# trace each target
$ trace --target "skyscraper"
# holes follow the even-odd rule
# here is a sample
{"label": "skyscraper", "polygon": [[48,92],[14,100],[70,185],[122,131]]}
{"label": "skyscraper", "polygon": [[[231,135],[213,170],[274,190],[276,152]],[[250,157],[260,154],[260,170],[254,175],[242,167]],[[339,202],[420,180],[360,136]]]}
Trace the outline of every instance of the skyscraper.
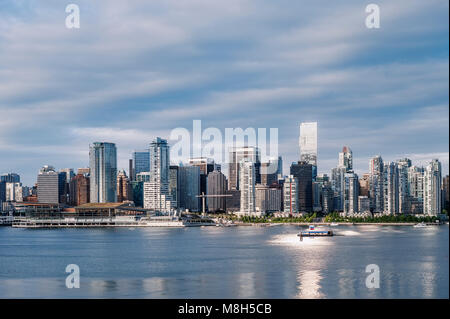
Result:
{"label": "skyscraper", "polygon": [[244,147],[239,147],[231,148],[229,154],[229,190],[239,190],[240,188],[239,184],[240,180],[240,165],[241,161],[247,159],[254,163],[255,175],[255,183],[261,183],[260,166],[261,166],[260,151],[257,147],[249,146]]}
{"label": "skyscraper", "polygon": [[443,207],[448,213],[450,210],[450,180],[449,175],[446,175],[443,179],[443,193],[444,198],[443,203],[444,201],[444,207]]}
{"label": "skyscraper", "polygon": [[69,203],[73,206],[79,206],[90,202],[89,198],[90,196],[90,184],[89,177],[80,173],[71,179],[69,188],[70,190]]}
{"label": "skyscraper", "polygon": [[9,173],[5,174],[2,174],[0,177],[0,182],[11,183],[19,183],[20,181],[20,177],[18,174],[14,173]]}
{"label": "skyscraper", "polygon": [[144,182],[144,208],[154,209],[163,212],[169,212],[174,206],[169,191],[169,180],[170,158],[169,146],[166,140],[157,137],[150,143],[150,182]]}
{"label": "skyscraper", "polygon": [[78,168],[77,170],[77,174],[81,174],[86,176],[90,175],[90,168]]}
{"label": "skyscraper", "polygon": [[[6,182],[6,201],[23,201],[18,199],[17,193],[18,195],[22,189],[22,184],[17,182],[15,183],[8,182],[7,184]],[[19,196],[22,198],[23,200],[23,196]]]}
{"label": "skyscraper", "polygon": [[90,149],[89,155],[90,159],[90,201],[93,203],[100,203],[115,202],[117,193],[117,153],[115,143],[99,142],[94,142]]}
{"label": "skyscraper", "polygon": [[215,169],[215,164],[213,159],[204,157],[200,157],[198,158],[193,158],[189,159],[189,165],[199,167],[200,171],[200,194],[203,194],[201,193],[207,194],[207,175]]}
{"label": "skyscraper", "polygon": [[353,156],[352,151],[349,146],[344,146],[342,152],[339,153],[339,167],[345,167],[347,172],[353,171]]}
{"label": "skyscraper", "polygon": [[75,176],[74,171],[72,168],[64,168],[59,170],[60,173],[64,174],[65,178],[64,188],[64,192],[63,196],[64,196],[63,202],[65,203],[69,203],[70,199],[70,183],[71,179]]}
{"label": "skyscraper", "polygon": [[290,174],[297,178],[298,184],[298,190],[297,188],[298,196],[298,208],[299,212],[311,212],[313,208],[312,182],[312,177],[313,165],[308,163],[304,161],[300,161],[297,163],[293,163],[290,168]]}
{"label": "skyscraper", "polygon": [[370,198],[369,200],[368,196],[359,196],[358,199],[358,209],[359,213],[370,213]]}
{"label": "skyscraper", "polygon": [[306,123],[301,123],[300,128],[300,136],[299,140],[300,152],[300,161],[302,161],[312,165],[312,177],[314,181],[317,174],[317,153],[318,155],[317,147],[318,143],[317,142],[317,122],[304,122]]}
{"label": "skyscraper", "polygon": [[336,211],[343,211],[344,209],[345,186],[345,180],[346,168],[344,167],[338,167],[332,169],[331,181],[331,185],[333,192],[333,206]]}
{"label": "skyscraper", "polygon": [[117,175],[117,202],[122,202],[130,200],[132,200],[132,196],[131,191],[132,193],[130,181],[124,170],[120,170]]}
{"label": "skyscraper", "polygon": [[411,166],[408,170],[408,180],[409,202],[409,213],[416,214],[423,214],[423,204],[424,182],[424,171],[423,167]]}
{"label": "skyscraper", "polygon": [[60,172],[65,174],[66,180],[66,182],[67,184],[71,182],[69,181],[75,176],[74,171],[72,168],[62,168],[64,169],[60,169]]}
{"label": "skyscraper", "polygon": [[333,211],[334,207],[333,202],[334,204],[334,195],[331,182],[324,182],[322,185],[321,198],[322,212],[327,213],[329,213]]}
{"label": "skyscraper", "polygon": [[2,203],[6,201],[6,182],[2,181],[0,181],[0,213],[2,210]]}
{"label": "skyscraper", "polygon": [[175,165],[169,167],[169,193],[171,197],[174,207],[175,208],[179,208],[180,206],[180,192],[179,171],[179,167]]}
{"label": "skyscraper", "polygon": [[193,211],[197,212],[200,211],[201,205],[201,199],[196,196],[200,195],[200,167],[196,166],[180,166],[178,169],[179,186],[180,192],[179,207],[183,209],[188,209],[189,211]]}
{"label": "skyscraper", "polygon": [[384,209],[384,213],[390,215],[394,215],[399,213],[399,181],[398,164],[395,162],[384,163],[383,174],[383,189]]}
{"label": "skyscraper", "polygon": [[136,207],[143,207],[143,190],[144,182],[138,181],[132,181],[131,184],[132,189],[133,201]]}
{"label": "skyscraper", "polygon": [[432,216],[436,216],[441,213],[442,209],[441,204],[442,204],[441,200],[442,192],[441,193],[442,182],[441,163],[437,159],[433,159],[427,167],[426,166],[424,177],[424,214]]}
{"label": "skyscraper", "polygon": [[344,177],[344,184],[345,182],[344,191],[344,214],[348,216],[348,215],[352,215],[358,213],[358,205],[359,187],[358,176],[354,173],[346,173]]}
{"label": "skyscraper", "polygon": [[406,158],[397,161],[398,171],[399,196],[399,214],[408,214],[410,211],[410,195],[408,177],[408,171],[411,166],[411,160]]}
{"label": "skyscraper", "polygon": [[383,189],[384,185],[383,180],[383,170],[384,166],[381,156],[374,156],[369,162],[369,169],[370,179],[369,194],[371,201],[371,208],[373,212],[380,213],[384,212],[384,208]]}
{"label": "skyscraper", "polygon": [[136,174],[138,174],[142,172],[149,172],[150,170],[150,152],[147,150],[143,151],[137,151],[133,152],[133,157],[132,161],[133,167],[133,172],[130,172],[130,177],[132,180],[136,180],[135,179]]}
{"label": "skyscraper", "polygon": [[[208,174],[207,179],[207,195],[225,195],[227,188],[227,180],[224,174],[216,170]],[[226,211],[226,197],[211,197],[207,198],[207,202],[208,210],[212,212],[222,211]]]}
{"label": "skyscraper", "polygon": [[298,213],[298,183],[297,178],[292,175],[290,175],[284,179],[283,188],[283,193],[284,213],[292,214],[297,213]]}
{"label": "skyscraper", "polygon": [[278,181],[278,177],[282,175],[282,159],[280,155],[278,158],[273,158],[269,160],[269,162],[261,164],[261,184],[270,186]]}
{"label": "skyscraper", "polygon": [[66,179],[65,174],[56,172],[52,166],[45,165],[40,171],[38,175],[37,182],[37,198],[40,203],[54,204],[61,203],[64,192],[64,187]]}
{"label": "skyscraper", "polygon": [[363,173],[362,178],[359,179],[359,184],[360,192],[359,190],[360,196],[365,196],[369,197],[370,179],[370,174],[364,174]]}
{"label": "skyscraper", "polygon": [[239,182],[241,194],[240,209],[240,213],[247,215],[253,215],[256,211],[255,200],[255,164],[251,160],[247,159],[240,160],[239,175]]}

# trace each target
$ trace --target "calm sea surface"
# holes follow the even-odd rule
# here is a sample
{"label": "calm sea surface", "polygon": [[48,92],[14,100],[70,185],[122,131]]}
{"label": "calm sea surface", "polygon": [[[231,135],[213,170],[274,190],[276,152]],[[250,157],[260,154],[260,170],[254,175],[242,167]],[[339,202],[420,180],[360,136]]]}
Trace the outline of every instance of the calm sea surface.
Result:
{"label": "calm sea surface", "polygon": [[[270,227],[212,227],[171,229],[165,228],[56,229],[50,230],[15,229],[10,227],[0,227],[0,298],[449,298],[449,225],[418,228],[407,226],[339,226],[334,228],[341,236],[325,238],[306,238],[301,243],[296,235],[300,227],[279,225]],[[65,270],[68,264],[78,264],[81,276],[79,289],[67,289],[65,283],[67,274]],[[367,274],[365,270],[368,264],[377,264],[380,269],[380,289],[368,289],[365,284]]]}

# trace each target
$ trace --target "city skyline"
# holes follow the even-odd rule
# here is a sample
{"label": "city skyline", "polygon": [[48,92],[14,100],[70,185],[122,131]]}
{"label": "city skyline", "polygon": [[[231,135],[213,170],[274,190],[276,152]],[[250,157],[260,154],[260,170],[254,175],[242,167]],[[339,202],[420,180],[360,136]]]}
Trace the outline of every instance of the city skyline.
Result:
{"label": "city skyline", "polygon": [[[379,1],[382,24],[380,29],[367,29],[364,24],[366,5],[356,1],[342,3],[274,3],[264,0],[257,8],[253,1],[214,2],[187,6],[176,1],[148,4],[133,0],[127,4],[78,0],[82,14],[80,30],[67,30],[64,25],[66,14],[57,0],[39,4],[39,10],[28,1],[1,3],[0,75],[0,172],[20,171],[26,184],[31,184],[41,165],[49,163],[57,167],[87,167],[87,141],[106,140],[116,143],[119,150],[118,168],[127,169],[130,154],[148,144],[153,136],[168,137],[171,129],[178,127],[190,128],[194,119],[201,119],[205,127],[218,127],[222,132],[225,127],[279,127],[280,152],[284,158],[284,171],[298,156],[298,125],[302,122],[318,121],[318,173],[326,172],[335,166],[337,152],[345,145],[350,145],[355,155],[354,171],[363,173],[371,156],[382,154],[387,161],[407,156],[414,161],[438,158],[442,161],[444,174],[448,173],[449,128],[448,67],[448,3],[441,1]],[[127,28],[118,28],[117,19]]]}
{"label": "city skyline", "polygon": [[[364,164],[362,159],[358,159],[358,156],[352,156],[352,160],[361,163],[360,167],[353,169],[355,173],[362,176],[363,174],[370,173],[370,163],[374,157],[381,156],[384,162],[392,162],[407,158],[413,162],[415,166],[425,168],[429,163],[435,159],[440,160],[442,167],[442,177],[449,175],[448,167],[445,166],[445,158],[444,159],[438,157],[428,158],[420,158],[420,160],[415,160],[404,154],[400,154],[398,157],[389,159],[382,154],[378,153],[367,158],[366,167],[362,167]],[[38,164],[39,168],[32,176],[27,176],[21,173],[21,171],[0,171],[0,175],[7,174],[18,174],[20,177],[20,182],[25,186],[34,186],[37,180],[36,179],[37,174],[44,165],[50,165],[55,168],[56,171],[63,171],[67,169],[68,165],[59,167],[48,162]],[[331,168],[328,170],[320,169],[320,153],[317,158],[318,168],[318,175],[323,174],[332,175],[332,170],[340,166],[340,157],[343,152],[339,151],[336,154],[335,164],[331,163]],[[126,172],[129,177],[130,175],[129,159],[134,159],[135,152],[144,153],[142,146],[140,149],[130,153],[125,163],[129,166],[120,167],[118,164],[116,170],[118,172],[122,170]],[[291,162],[285,162],[283,154],[277,154],[282,157],[284,176],[289,176],[288,172],[289,172],[291,165],[299,160],[298,158]],[[215,164],[222,164],[222,172],[229,178],[228,162]],[[89,152],[88,150],[87,160],[87,165],[76,166],[69,168],[76,170],[79,168],[90,168],[89,159]],[[189,161],[177,163],[171,161],[169,165],[179,165],[177,164],[189,165]],[[116,145],[116,143],[109,141],[111,142],[100,142],[103,143]],[[348,148],[353,154],[353,150],[348,146],[344,145],[343,148]],[[151,143],[149,141],[147,150],[148,154]],[[119,158],[120,150],[117,150],[117,158]],[[27,178],[32,181],[31,183],[27,183]],[[92,148],[90,143],[87,150]],[[148,173],[148,171],[141,171],[144,173]],[[168,143],[169,147],[173,146],[169,143]],[[238,150],[243,147],[237,147]],[[99,142],[93,142],[94,144]],[[256,146],[250,146],[251,148]]]}

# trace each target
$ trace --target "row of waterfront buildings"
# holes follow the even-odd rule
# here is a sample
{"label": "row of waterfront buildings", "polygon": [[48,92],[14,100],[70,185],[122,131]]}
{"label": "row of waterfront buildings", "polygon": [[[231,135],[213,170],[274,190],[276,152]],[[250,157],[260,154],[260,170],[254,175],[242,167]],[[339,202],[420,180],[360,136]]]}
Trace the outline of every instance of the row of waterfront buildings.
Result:
{"label": "row of waterfront buildings", "polygon": [[317,173],[317,122],[300,124],[300,161],[291,164],[289,174],[283,175],[282,157],[273,158],[266,162],[261,162],[260,150],[254,146],[236,147],[229,150],[228,177],[223,174],[221,165],[208,158],[191,158],[187,164],[170,165],[170,148],[166,140],[158,137],[151,142],[148,149],[134,152],[129,162],[128,174],[123,170],[117,170],[117,150],[114,143],[96,142],[89,147],[89,168],[79,168],[76,175],[73,169],[57,169],[47,165],[40,169],[35,187],[22,186],[19,174],[2,174],[0,182],[0,209],[5,210],[13,202],[32,202],[78,206],[88,203],[109,203],[124,202],[147,209],[162,212],[177,210],[220,212],[231,212],[243,215],[262,215],[269,213],[284,215],[294,215],[306,212],[339,212],[347,216],[374,214],[413,214],[440,215],[444,206],[448,211],[449,199],[449,177],[442,178],[441,164],[436,158],[425,167],[414,166],[408,158],[392,162],[384,162],[380,155],[369,160],[369,172],[359,177],[354,171],[352,150],[346,145],[339,154],[337,167],[333,168],[330,175]]}

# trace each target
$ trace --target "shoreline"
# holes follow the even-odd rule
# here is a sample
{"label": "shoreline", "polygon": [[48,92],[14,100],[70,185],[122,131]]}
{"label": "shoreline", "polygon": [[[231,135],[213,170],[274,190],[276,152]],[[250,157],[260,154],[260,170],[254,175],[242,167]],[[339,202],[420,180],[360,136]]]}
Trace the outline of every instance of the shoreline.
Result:
{"label": "shoreline", "polygon": [[[264,227],[280,225],[306,226],[312,225],[321,226],[326,226],[335,227],[330,225],[332,223],[316,223],[294,222],[287,222],[285,223],[236,223],[233,225],[240,226],[257,226]],[[413,226],[417,224],[413,222],[407,222],[401,223],[397,222],[387,223],[365,223],[363,222],[359,223],[343,222],[338,224],[338,226],[344,225],[345,226],[366,226],[370,225],[377,226]],[[440,226],[446,224],[427,223],[427,225],[432,226]]]}

